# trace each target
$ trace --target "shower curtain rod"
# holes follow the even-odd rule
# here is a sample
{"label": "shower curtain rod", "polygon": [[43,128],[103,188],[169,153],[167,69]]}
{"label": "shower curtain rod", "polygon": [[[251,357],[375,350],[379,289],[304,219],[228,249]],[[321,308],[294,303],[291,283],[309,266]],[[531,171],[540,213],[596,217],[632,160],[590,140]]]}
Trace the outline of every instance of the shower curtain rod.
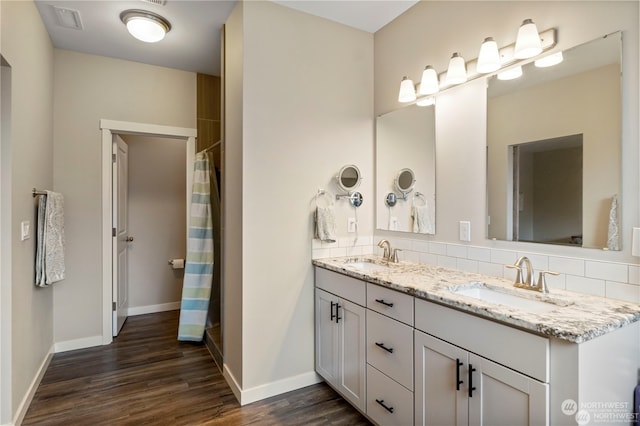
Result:
{"label": "shower curtain rod", "polygon": [[213,149],[219,145],[221,144],[221,140],[219,140],[212,145],[204,149],[197,153],[204,153],[209,151]]}

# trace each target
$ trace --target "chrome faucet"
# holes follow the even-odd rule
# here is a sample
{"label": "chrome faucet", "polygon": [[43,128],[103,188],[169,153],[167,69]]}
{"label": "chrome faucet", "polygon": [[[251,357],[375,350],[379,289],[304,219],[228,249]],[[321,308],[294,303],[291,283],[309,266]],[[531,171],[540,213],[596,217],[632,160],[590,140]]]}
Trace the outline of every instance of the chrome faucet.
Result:
{"label": "chrome faucet", "polygon": [[[535,285],[532,280],[533,270],[531,262],[526,256],[522,256],[512,265],[505,265],[509,268],[516,269],[517,271],[516,277],[513,285],[518,288],[520,288],[537,291],[545,294],[549,292],[545,277],[546,274],[553,275],[558,275],[558,272],[546,271],[540,271],[537,282]],[[523,276],[522,272],[523,266],[526,268],[526,274],[523,281]]]}
{"label": "chrome faucet", "polygon": [[384,260],[391,260],[391,245],[389,241],[385,239],[383,239],[378,242],[377,246],[384,249],[383,256]]}

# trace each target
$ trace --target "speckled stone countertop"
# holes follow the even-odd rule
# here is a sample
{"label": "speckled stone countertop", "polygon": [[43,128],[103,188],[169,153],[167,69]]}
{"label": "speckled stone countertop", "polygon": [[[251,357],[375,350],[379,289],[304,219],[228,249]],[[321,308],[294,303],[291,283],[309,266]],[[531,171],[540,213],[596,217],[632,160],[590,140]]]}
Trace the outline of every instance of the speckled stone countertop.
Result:
{"label": "speckled stone countertop", "polygon": [[[551,288],[549,294],[543,294],[536,291],[515,288],[509,280],[454,270],[448,268],[404,261],[390,264],[378,256],[370,256],[344,257],[312,260],[314,265],[346,275],[412,295],[419,298],[439,303],[463,311],[537,333],[545,336],[554,337],[576,343],[582,343],[640,320],[640,304],[621,301]],[[488,288],[494,291],[531,300],[548,302],[542,306],[545,312],[541,312],[535,307],[526,307],[516,308],[494,302],[489,302],[454,292],[466,288]]]}

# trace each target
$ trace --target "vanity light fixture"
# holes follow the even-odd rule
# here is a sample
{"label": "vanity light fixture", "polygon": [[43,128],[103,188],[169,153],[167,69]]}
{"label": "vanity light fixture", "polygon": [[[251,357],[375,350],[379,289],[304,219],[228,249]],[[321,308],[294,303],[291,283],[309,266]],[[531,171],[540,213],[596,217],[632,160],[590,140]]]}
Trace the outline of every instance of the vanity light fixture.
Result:
{"label": "vanity light fixture", "polygon": [[460,54],[456,52],[452,56],[449,62],[445,81],[449,85],[454,85],[463,83],[467,81],[467,75],[465,62],[463,58]]}
{"label": "vanity light fixture", "polygon": [[519,29],[516,41],[514,55],[515,59],[525,59],[533,57],[541,53],[543,49],[539,33],[535,24],[531,19],[525,19]]}
{"label": "vanity light fixture", "polygon": [[416,100],[416,94],[414,85],[413,81],[406,76],[404,76],[401,82],[398,98],[398,101],[402,103],[412,102]]}
{"label": "vanity light fixture", "polygon": [[521,66],[517,66],[504,71],[497,74],[497,79],[503,81],[516,79],[522,76],[523,74],[522,68]]}
{"label": "vanity light fixture", "polygon": [[541,68],[550,67],[558,64],[563,61],[563,56],[562,51],[555,53],[533,61],[535,66]]}
{"label": "vanity light fixture", "polygon": [[493,38],[494,37],[487,37],[481,45],[476,68],[477,72],[483,74],[490,73],[496,71],[501,67],[500,60],[500,55],[497,44]]}
{"label": "vanity light fixture", "polygon": [[436,71],[431,65],[425,67],[422,74],[421,82],[419,88],[419,95],[432,95],[439,92],[439,82],[438,75]]}
{"label": "vanity light fixture", "polygon": [[126,10],[120,14],[120,19],[126,26],[130,34],[137,39],[149,43],[154,43],[162,40],[171,29],[171,25],[166,19],[159,15],[145,10],[132,9]]}

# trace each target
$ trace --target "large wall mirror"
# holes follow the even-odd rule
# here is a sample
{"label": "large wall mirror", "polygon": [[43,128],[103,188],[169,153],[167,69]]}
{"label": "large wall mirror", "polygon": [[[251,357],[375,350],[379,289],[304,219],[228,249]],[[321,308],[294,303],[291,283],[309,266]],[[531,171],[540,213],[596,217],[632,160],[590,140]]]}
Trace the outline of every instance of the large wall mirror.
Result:
{"label": "large wall mirror", "polygon": [[505,81],[492,77],[488,84],[488,114],[487,157],[488,237],[492,239],[535,242],[597,248],[608,248],[609,225],[618,226],[620,220],[617,208],[621,191],[621,33],[617,32],[562,52],[563,61],[550,67],[539,67],[533,63],[525,64],[521,78]]}
{"label": "large wall mirror", "polygon": [[435,106],[423,107],[412,105],[377,117],[376,130],[376,224],[378,229],[429,234],[435,234]]}

